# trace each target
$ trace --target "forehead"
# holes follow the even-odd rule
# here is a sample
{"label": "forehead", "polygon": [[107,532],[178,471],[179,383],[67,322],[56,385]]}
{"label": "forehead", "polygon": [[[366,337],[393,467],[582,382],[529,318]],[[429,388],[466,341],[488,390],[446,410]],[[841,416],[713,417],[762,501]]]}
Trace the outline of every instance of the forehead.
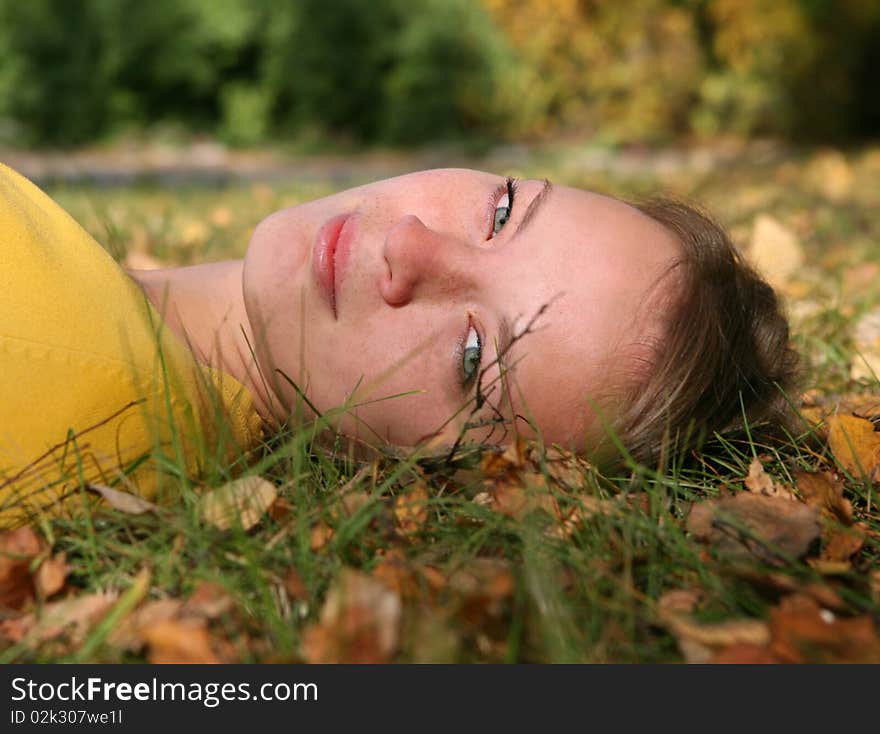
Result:
{"label": "forehead", "polygon": [[516,364],[509,382],[516,412],[533,419],[548,440],[564,442],[584,435],[595,421],[590,400],[603,401],[615,395],[638,374],[638,349],[631,348],[654,337],[660,328],[665,282],[661,277],[680,251],[675,239],[664,227],[632,207],[613,198],[560,186],[556,188],[529,228],[518,238],[516,251],[511,247],[511,257],[516,261],[507,282],[531,283],[520,309],[516,332],[521,332],[533,315],[546,305],[544,313],[510,350],[510,361]]}

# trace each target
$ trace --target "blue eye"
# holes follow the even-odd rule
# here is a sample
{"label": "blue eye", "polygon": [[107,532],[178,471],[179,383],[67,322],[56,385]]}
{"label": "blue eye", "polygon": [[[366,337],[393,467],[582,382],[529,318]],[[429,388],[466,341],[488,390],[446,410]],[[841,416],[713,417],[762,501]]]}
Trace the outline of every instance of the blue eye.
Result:
{"label": "blue eye", "polygon": [[470,326],[468,332],[462,355],[462,363],[461,367],[462,371],[464,385],[469,385],[477,375],[479,370],[482,359],[482,345],[479,333],[473,326]]}

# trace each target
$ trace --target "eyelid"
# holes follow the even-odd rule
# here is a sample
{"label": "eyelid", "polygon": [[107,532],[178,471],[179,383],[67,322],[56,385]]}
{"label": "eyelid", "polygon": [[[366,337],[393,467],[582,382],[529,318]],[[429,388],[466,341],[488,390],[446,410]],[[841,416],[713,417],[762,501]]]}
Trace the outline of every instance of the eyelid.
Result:
{"label": "eyelid", "polygon": [[506,177],[504,181],[494,188],[489,200],[484,225],[486,234],[485,239],[488,241],[497,236],[492,234],[494,223],[494,214],[498,204],[504,195],[508,194],[511,188],[515,194],[517,189],[518,179],[511,177]]}
{"label": "eyelid", "polygon": [[[468,316],[466,325],[464,331],[456,341],[456,345],[453,351],[453,359],[455,379],[457,385],[464,391],[468,391],[473,387],[483,368],[486,342],[484,336],[484,331],[472,313],[468,310]],[[465,347],[466,349],[467,337],[472,327],[476,332],[481,346],[480,361],[474,376],[470,382],[466,382],[463,375],[462,369]]]}

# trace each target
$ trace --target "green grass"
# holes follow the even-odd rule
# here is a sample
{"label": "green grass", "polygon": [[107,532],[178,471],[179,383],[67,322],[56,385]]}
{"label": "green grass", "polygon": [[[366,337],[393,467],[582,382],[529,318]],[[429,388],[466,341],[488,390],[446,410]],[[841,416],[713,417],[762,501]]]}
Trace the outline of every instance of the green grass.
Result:
{"label": "green grass", "polygon": [[[760,455],[769,474],[785,482],[796,469],[819,470],[834,466],[829,449],[805,423],[801,434],[770,444],[759,436],[715,440],[700,453],[677,459],[665,468],[627,466],[612,476],[581,469],[575,488],[549,483],[558,506],[575,509],[587,497],[610,501],[619,511],[595,514],[560,538],[553,514],[540,509],[516,519],[495,511],[479,500],[488,485],[475,456],[467,455],[455,466],[429,466],[419,457],[384,457],[363,465],[315,445],[308,428],[277,437],[250,470],[274,481],[287,506],[252,530],[220,531],[199,519],[199,494],[184,484],[160,514],[128,515],[98,506],[78,518],[46,520],[41,529],[55,552],[65,552],[71,567],[68,583],[75,595],[115,588],[123,593],[116,607],[75,646],[57,640],[41,645],[8,645],[0,653],[2,662],[59,661],[110,662],[142,660],[148,652],[111,643],[111,632],[144,600],[187,599],[204,580],[221,585],[235,601],[232,607],[209,623],[212,638],[226,641],[221,658],[245,662],[298,661],[307,658],[306,629],[317,624],[326,597],[346,567],[371,575],[381,565],[402,591],[400,639],[390,660],[445,662],[673,662],[683,660],[675,638],[663,623],[656,604],[665,591],[697,588],[703,596],[695,617],[705,623],[746,617],[764,620],[786,591],[766,581],[772,572],[786,576],[794,589],[813,584],[834,589],[845,601],[842,616],[880,615],[880,600],[870,575],[880,569],[880,518],[876,488],[862,478],[848,477],[845,494],[872,532],[847,572],[829,576],[798,560],[770,568],[754,560],[746,569],[716,556],[687,533],[686,518],[692,504],[741,487],[753,457]],[[566,151],[548,151],[520,163],[518,173],[632,197],[659,190],[699,199],[742,239],[757,213],[770,213],[799,234],[808,264],[784,292],[794,314],[798,303],[814,304],[794,321],[797,342],[806,359],[807,387],[827,396],[879,391],[876,381],[851,381],[852,322],[880,297],[880,279],[856,293],[843,288],[847,270],[860,263],[880,262],[880,153],[865,150],[845,154],[853,180],[845,196],[830,195],[820,174],[823,151],[781,154],[761,162],[744,158],[698,170],[587,173],[567,163]],[[244,185],[219,188],[55,188],[49,192],[119,259],[134,248],[174,265],[243,255],[251,227],[276,208],[334,191],[330,184]],[[428,488],[428,516],[418,529],[404,533],[395,514],[395,501],[420,484]],[[335,635],[344,659],[356,644],[336,629]],[[324,545],[315,542],[315,527],[332,528],[332,536]],[[134,580],[149,567],[148,588],[139,589]],[[538,454],[537,471],[549,471]]]}

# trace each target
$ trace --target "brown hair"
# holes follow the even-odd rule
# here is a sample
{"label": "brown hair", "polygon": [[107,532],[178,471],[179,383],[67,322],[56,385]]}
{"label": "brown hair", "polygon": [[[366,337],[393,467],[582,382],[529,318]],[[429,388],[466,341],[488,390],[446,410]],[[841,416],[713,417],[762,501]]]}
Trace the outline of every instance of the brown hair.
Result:
{"label": "brown hair", "polygon": [[776,293],[744,259],[721,226],[705,213],[688,204],[669,199],[654,199],[633,205],[669,230],[681,245],[681,254],[666,273],[677,280],[676,296],[667,306],[663,334],[652,348],[653,358],[646,376],[631,393],[625,409],[612,426],[632,457],[643,464],[656,463],[665,450],[688,450],[716,432],[725,433],[764,422],[779,425],[787,424],[787,393],[795,386],[798,360],[789,342],[789,328]]}

